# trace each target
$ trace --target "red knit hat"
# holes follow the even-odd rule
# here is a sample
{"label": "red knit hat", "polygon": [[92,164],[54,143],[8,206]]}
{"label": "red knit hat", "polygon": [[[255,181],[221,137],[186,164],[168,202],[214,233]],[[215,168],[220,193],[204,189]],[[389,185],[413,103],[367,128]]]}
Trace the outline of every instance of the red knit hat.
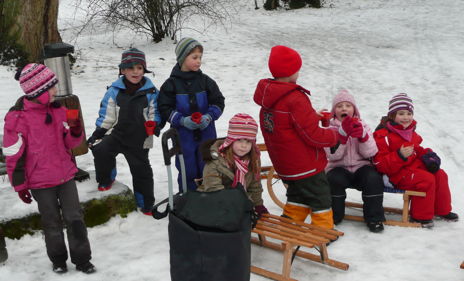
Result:
{"label": "red knit hat", "polygon": [[284,77],[288,77],[294,74],[299,71],[302,65],[302,60],[298,52],[288,47],[280,45],[272,47],[268,63],[270,71],[273,77],[277,78]]}
{"label": "red knit hat", "polygon": [[246,139],[256,143],[256,137],[258,130],[258,125],[254,119],[250,115],[243,113],[238,113],[231,118],[229,122],[228,134],[224,142],[219,149],[221,151],[231,145],[234,141],[242,139]]}
{"label": "red knit hat", "polygon": [[27,65],[22,69],[18,80],[23,91],[28,98],[33,98],[37,97],[43,93],[47,91],[58,83],[57,77],[53,71],[44,65],[42,64],[31,63]]}

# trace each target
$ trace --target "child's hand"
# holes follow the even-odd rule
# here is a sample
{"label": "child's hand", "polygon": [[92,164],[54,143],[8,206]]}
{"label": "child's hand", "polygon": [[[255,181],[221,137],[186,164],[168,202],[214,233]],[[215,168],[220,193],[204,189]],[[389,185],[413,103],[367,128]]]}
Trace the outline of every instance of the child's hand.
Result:
{"label": "child's hand", "polygon": [[32,197],[29,191],[30,190],[22,190],[18,192],[18,194],[20,198],[24,203],[29,204],[32,202]]}
{"label": "child's hand", "polygon": [[407,158],[412,155],[414,151],[414,147],[413,145],[409,146],[405,146],[403,144],[399,150],[400,154],[405,158]]}
{"label": "child's hand", "polygon": [[439,157],[435,152],[431,151],[425,154],[421,157],[422,161],[425,165],[428,171],[432,173],[436,173],[440,168],[441,163],[441,159]]}
{"label": "child's hand", "polygon": [[208,114],[204,114],[201,119],[201,121],[199,125],[200,125],[200,130],[203,130],[207,128],[212,120],[212,117]]}
{"label": "child's hand", "polygon": [[339,133],[343,136],[346,137],[351,136],[353,128],[353,120],[350,116],[346,116],[343,120],[341,125],[339,129]]}
{"label": "child's hand", "polygon": [[193,121],[192,120],[190,116],[186,116],[188,117],[182,117],[180,121],[180,124],[184,127],[191,130],[199,129],[201,124],[198,124]]}

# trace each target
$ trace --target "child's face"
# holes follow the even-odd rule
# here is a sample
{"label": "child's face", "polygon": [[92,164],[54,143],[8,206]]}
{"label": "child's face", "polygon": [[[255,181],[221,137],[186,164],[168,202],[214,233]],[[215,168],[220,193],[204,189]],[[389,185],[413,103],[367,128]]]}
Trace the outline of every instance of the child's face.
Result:
{"label": "child's face", "polygon": [[395,117],[394,122],[399,124],[403,126],[403,128],[408,128],[406,127],[410,126],[413,121],[413,113],[407,110],[400,110],[396,112],[396,116]]}
{"label": "child's face", "polygon": [[353,117],[354,111],[354,106],[349,102],[339,102],[335,107],[335,117],[340,121],[341,121],[347,116]]}
{"label": "child's face", "polygon": [[53,88],[48,89],[49,98],[49,102],[51,103],[55,101],[55,97],[58,92],[58,88],[55,86],[51,87]]}
{"label": "child's face", "polygon": [[200,49],[199,48],[195,48],[185,59],[180,70],[186,72],[193,71],[197,71],[200,69],[201,65],[202,57],[202,53]]}
{"label": "child's face", "polygon": [[232,149],[234,153],[235,154],[240,157],[242,157],[249,153],[251,150],[252,146],[252,142],[246,139],[239,139],[241,140],[236,140],[232,145]]}
{"label": "child's face", "polygon": [[141,64],[137,64],[129,68],[121,69],[121,72],[129,82],[135,84],[139,83],[142,79],[144,75],[144,69],[142,65]]}

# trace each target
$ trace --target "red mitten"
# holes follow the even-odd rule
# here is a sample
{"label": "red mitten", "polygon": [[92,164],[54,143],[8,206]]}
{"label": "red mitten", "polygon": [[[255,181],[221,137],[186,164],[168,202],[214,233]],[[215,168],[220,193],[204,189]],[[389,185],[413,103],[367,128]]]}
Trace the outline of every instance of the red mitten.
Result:
{"label": "red mitten", "polygon": [[353,128],[353,118],[349,117],[351,116],[346,116],[343,120],[341,125],[339,129],[339,133],[342,135],[347,137],[351,135]]}
{"label": "red mitten", "polygon": [[32,202],[32,197],[29,191],[30,190],[20,190],[22,191],[18,191],[18,194],[20,198],[24,203],[29,204]]}
{"label": "red mitten", "polygon": [[147,135],[150,136],[154,134],[156,128],[157,122],[149,120],[144,123],[146,132]]}

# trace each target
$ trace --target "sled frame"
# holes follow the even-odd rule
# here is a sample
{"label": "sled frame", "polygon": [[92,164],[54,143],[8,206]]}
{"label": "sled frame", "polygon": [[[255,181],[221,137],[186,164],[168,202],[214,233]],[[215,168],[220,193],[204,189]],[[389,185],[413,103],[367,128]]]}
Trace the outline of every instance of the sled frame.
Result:
{"label": "sled frame", "polygon": [[[251,242],[260,246],[283,252],[283,256],[282,269],[281,273],[274,272],[255,266],[251,266],[251,272],[275,280],[297,280],[290,277],[293,257],[296,256],[343,270],[348,270],[349,266],[348,264],[338,261],[329,258],[327,246],[331,241],[336,240],[345,233],[331,229],[327,229],[309,224],[270,214],[264,214],[258,221],[256,227],[251,231],[258,236],[251,238]],[[307,251],[299,250],[300,247],[313,248],[320,254],[314,254]],[[279,243],[274,241],[281,241]]]}

